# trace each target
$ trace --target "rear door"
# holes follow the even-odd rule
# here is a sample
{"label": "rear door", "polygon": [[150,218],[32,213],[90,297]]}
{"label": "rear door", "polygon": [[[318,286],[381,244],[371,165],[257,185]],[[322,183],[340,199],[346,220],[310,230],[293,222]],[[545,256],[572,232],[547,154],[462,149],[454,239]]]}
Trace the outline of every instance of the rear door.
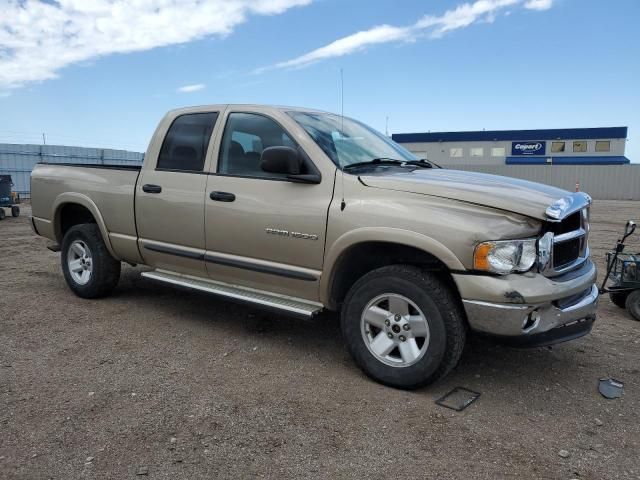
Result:
{"label": "rear door", "polygon": [[211,141],[220,111],[202,111],[179,114],[172,118],[165,119],[156,134],[161,136],[165,132],[163,142],[151,142],[158,151],[150,150],[136,187],[135,208],[140,250],[146,264],[156,268],[203,276],[207,274],[204,262],[205,241],[204,226],[204,202],[210,158]]}
{"label": "rear door", "polygon": [[[270,111],[244,109],[235,111],[230,107],[225,116],[225,128],[218,131],[219,147],[217,162],[209,176],[205,201],[206,263],[209,275],[214,279],[230,283],[317,301],[319,280],[323,261],[327,214],[333,193],[335,170],[333,166],[314,164],[323,173],[320,184],[305,184],[288,181],[285,175],[264,172],[260,167],[260,156],[265,147],[286,146],[311,150],[317,148],[303,131],[292,133],[295,123],[283,113],[270,115]],[[303,145],[306,138],[310,145]]]}

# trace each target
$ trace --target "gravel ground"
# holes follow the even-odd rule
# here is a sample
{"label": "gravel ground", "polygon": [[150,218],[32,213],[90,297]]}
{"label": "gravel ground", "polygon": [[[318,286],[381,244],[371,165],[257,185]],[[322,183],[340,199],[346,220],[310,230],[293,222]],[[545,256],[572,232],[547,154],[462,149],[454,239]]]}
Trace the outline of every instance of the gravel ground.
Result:
{"label": "gravel ground", "polygon": [[[7,218],[0,225],[0,478],[376,478],[550,478],[573,479],[640,478],[640,324],[604,297],[599,308],[599,317],[591,336],[553,347],[519,351],[472,337],[458,368],[442,382],[417,392],[401,392],[371,382],[353,365],[342,343],[336,316],[326,315],[311,323],[276,315],[193,292],[180,291],[141,279],[139,268],[126,267],[114,296],[98,301],[81,300],[68,291],[59,268],[59,255],[45,249],[45,240],[32,235],[28,223],[29,207],[19,219]],[[612,245],[627,218],[640,216],[640,203],[597,201],[593,209],[591,247],[602,271],[603,252]],[[479,400],[460,414],[435,405],[433,401],[457,385],[482,392]],[[598,378],[612,376],[626,383],[623,398],[608,401],[597,393]]]}

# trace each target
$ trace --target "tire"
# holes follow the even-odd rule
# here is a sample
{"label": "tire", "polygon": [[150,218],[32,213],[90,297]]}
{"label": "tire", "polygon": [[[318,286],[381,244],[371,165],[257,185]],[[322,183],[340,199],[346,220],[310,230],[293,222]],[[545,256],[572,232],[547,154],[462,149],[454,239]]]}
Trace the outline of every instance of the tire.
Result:
{"label": "tire", "polygon": [[626,300],[626,308],[627,310],[635,320],[640,321],[640,289],[631,292],[628,296]]}
{"label": "tire", "polygon": [[609,297],[612,303],[619,307],[620,308],[626,308],[626,301],[629,294],[628,290],[622,292],[609,292]]}
{"label": "tire", "polygon": [[[356,364],[371,378],[385,385],[397,388],[411,390],[430,384],[445,376],[456,366],[462,354],[466,336],[464,316],[459,300],[451,288],[435,275],[412,266],[394,265],[377,269],[365,275],[352,286],[343,304],[341,315],[341,328],[348,349]],[[384,357],[380,355],[390,349],[388,338],[396,346]]]}
{"label": "tire", "polygon": [[80,297],[89,299],[102,297],[111,293],[118,283],[121,269],[121,263],[112,257],[106,247],[97,224],[81,224],[73,227],[68,230],[63,239],[61,249],[61,263],[64,276],[69,288]]}
{"label": "tire", "polygon": [[5,214],[4,208],[0,207],[0,221],[4,219],[6,215],[6,212]]}
{"label": "tire", "polygon": [[13,217],[18,217],[20,214],[20,208],[17,206],[12,206],[11,209],[11,213]]}

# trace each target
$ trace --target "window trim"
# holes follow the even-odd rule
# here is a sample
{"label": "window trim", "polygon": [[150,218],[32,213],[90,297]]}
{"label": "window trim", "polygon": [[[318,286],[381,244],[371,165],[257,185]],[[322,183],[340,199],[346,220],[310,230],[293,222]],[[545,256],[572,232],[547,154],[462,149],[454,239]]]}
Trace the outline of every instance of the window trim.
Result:
{"label": "window trim", "polygon": [[[170,124],[164,133],[158,152],[156,156],[154,170],[160,172],[182,173],[197,174],[206,174],[210,173],[206,170],[207,164],[208,151],[212,146],[212,140],[215,144],[215,138],[216,128],[222,112],[219,110],[213,110],[211,111],[203,111],[187,112],[180,114],[173,118]],[[171,128],[177,119],[187,115],[200,114],[210,114],[215,112],[217,115],[216,119],[213,125],[206,151],[204,152],[203,165],[202,170],[186,170],[169,168],[157,167],[160,159],[160,155],[168,134]]]}
{"label": "window trim", "polygon": [[[506,157],[506,148],[504,147],[491,147],[491,158],[495,158]],[[501,153],[498,155],[495,154],[495,150],[499,150],[503,153]]]}
{"label": "window trim", "polygon": [[[584,153],[588,152],[588,141],[586,140],[573,140],[572,151],[572,153]],[[583,150],[576,150],[576,143],[584,143],[585,147],[585,149]]]}
{"label": "window trim", "polygon": [[260,177],[245,175],[225,173],[218,172],[221,164],[221,158],[223,150],[223,141],[230,116],[235,113],[241,113],[261,116],[270,120],[277,124],[289,137],[296,146],[296,148],[304,153],[310,163],[311,168],[320,173],[320,171],[315,164],[310,156],[295,139],[288,129],[283,126],[281,122],[269,115],[261,112],[257,112],[242,110],[234,110],[230,111],[226,111],[224,117],[224,124],[221,129],[221,133],[219,137],[215,172],[213,171],[208,172],[209,175],[250,179],[259,180],[263,180],[278,181],[290,183],[297,183],[287,178],[273,177]]}
{"label": "window trim", "polygon": [[[449,158],[464,158],[464,147],[450,147],[449,152]],[[458,156],[457,154],[456,156],[452,155],[453,151],[454,150],[458,150],[460,151],[460,155]]]}
{"label": "window trim", "polygon": [[[485,156],[484,153],[485,148],[483,147],[470,147],[469,150],[469,154],[470,158],[482,158]],[[475,150],[478,151],[478,149],[481,153],[480,155],[476,155],[472,152]]]}
{"label": "window trim", "polygon": [[[594,151],[597,152],[602,153],[611,152],[611,140],[596,140],[595,143]],[[598,144],[600,143],[606,143],[608,146],[609,147],[605,150],[599,150],[598,148]]]}

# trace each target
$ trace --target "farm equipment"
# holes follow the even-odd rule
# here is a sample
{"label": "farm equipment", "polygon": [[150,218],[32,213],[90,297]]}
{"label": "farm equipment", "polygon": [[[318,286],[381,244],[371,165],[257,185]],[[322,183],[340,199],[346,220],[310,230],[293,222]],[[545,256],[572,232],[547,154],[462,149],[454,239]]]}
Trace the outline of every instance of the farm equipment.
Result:
{"label": "farm equipment", "polygon": [[4,219],[6,215],[5,208],[9,208],[13,217],[18,217],[20,214],[20,209],[19,207],[20,199],[19,195],[11,190],[13,183],[10,175],[0,175],[0,220]]}
{"label": "farm equipment", "polygon": [[[629,220],[626,225],[622,238],[617,241],[615,249],[606,254],[607,272],[599,293],[608,293],[612,302],[617,306],[621,308],[626,308],[634,319],[640,321],[640,253],[633,254],[624,252],[625,247],[624,243],[627,238],[634,233],[636,226],[635,221]],[[611,282],[609,286],[606,286],[608,280]]]}

